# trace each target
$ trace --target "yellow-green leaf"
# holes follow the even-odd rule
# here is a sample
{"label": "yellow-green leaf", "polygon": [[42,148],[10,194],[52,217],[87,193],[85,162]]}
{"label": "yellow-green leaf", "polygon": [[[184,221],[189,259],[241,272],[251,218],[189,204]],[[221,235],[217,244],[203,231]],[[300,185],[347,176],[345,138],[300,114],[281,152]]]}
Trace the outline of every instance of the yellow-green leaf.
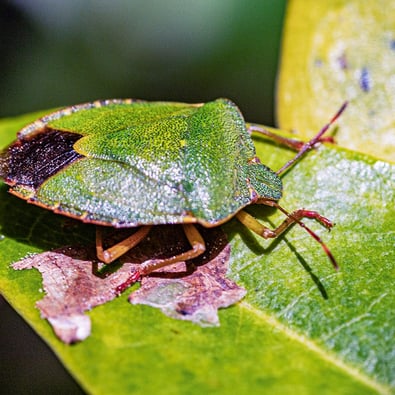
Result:
{"label": "yellow-green leaf", "polygon": [[[391,394],[395,388],[393,341],[395,333],[394,294],[395,265],[394,202],[395,165],[336,147],[324,146],[314,150],[283,177],[285,193],[282,205],[290,210],[303,207],[317,210],[337,223],[330,234],[313,221],[308,223],[327,243],[339,262],[341,270],[336,273],[318,244],[301,227],[295,227],[277,240],[265,241],[254,236],[234,220],[224,226],[232,247],[229,276],[247,290],[247,296],[239,305],[219,311],[221,326],[217,328],[203,328],[188,322],[174,320],[147,306],[131,306],[127,300],[128,292],[116,299],[91,311],[92,335],[81,343],[69,347],[58,340],[47,322],[41,318],[35,304],[42,296],[41,276],[35,271],[15,271],[9,265],[28,254],[78,242],[85,245],[94,241],[95,231],[93,226],[67,220],[48,211],[28,204],[6,193],[6,185],[0,185],[0,290],[12,305],[50,346],[84,389],[93,394],[231,394],[271,393],[284,394]],[[255,140],[259,157],[275,170],[294,154],[260,137]],[[20,119],[0,123],[0,134],[4,143],[12,141]],[[274,225],[282,220],[281,214],[260,206],[253,211],[258,217],[267,218]]]}
{"label": "yellow-green leaf", "polygon": [[395,2],[383,0],[370,1],[358,0],[291,0],[288,6],[279,79],[277,112],[279,125],[282,129],[295,129],[305,136],[310,136],[320,129],[324,120],[328,118],[346,100],[350,101],[349,107],[339,122],[341,126],[335,138],[339,145],[394,161],[395,155]]}

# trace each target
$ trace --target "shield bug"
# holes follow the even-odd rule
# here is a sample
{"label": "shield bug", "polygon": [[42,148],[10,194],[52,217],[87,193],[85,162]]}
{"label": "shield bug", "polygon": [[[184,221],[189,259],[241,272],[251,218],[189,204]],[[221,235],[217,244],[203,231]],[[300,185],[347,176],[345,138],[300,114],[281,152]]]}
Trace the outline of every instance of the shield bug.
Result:
{"label": "shield bug", "polygon": [[[279,175],[322,139],[325,132],[345,108],[345,103],[330,122],[307,144],[275,135],[257,126],[246,127],[242,114],[234,103],[225,99],[199,104],[192,104],[113,99],[72,106],[45,116],[23,128],[17,135],[17,140],[2,153],[0,161],[0,175],[10,187],[11,193],[29,202],[58,213],[97,225],[96,243],[97,257],[104,263],[111,263],[136,245],[147,236],[152,226],[166,224],[181,224],[191,246],[190,250],[167,259],[145,261],[138,272],[131,274],[130,280],[121,287],[120,291],[141,277],[161,267],[196,257],[205,251],[205,243],[195,224],[210,227],[220,226],[234,216],[243,224],[264,238],[275,238],[293,224],[298,223],[321,244],[336,269],[337,265],[331,253],[321,239],[300,220],[305,217],[316,219],[325,227],[332,228],[332,222],[315,211],[301,209],[289,213],[277,203],[282,195],[282,183]],[[250,136],[253,132],[262,133],[300,151],[276,173],[260,162]],[[263,204],[281,210],[287,217],[276,229],[269,229],[243,209],[250,204]],[[107,249],[103,248],[102,225],[117,228],[138,228],[132,235]]]}

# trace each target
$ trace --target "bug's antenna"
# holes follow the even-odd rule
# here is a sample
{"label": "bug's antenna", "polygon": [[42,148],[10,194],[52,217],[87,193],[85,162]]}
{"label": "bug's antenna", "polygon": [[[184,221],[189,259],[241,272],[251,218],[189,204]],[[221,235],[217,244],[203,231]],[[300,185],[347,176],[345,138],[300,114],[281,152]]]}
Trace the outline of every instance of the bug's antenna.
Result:
{"label": "bug's antenna", "polygon": [[322,138],[324,134],[330,127],[339,117],[343,112],[346,108],[349,102],[345,101],[335,115],[332,118],[318,133],[317,135],[303,145],[302,146],[296,156],[280,168],[276,173],[278,176],[291,166],[302,156],[316,145]]}

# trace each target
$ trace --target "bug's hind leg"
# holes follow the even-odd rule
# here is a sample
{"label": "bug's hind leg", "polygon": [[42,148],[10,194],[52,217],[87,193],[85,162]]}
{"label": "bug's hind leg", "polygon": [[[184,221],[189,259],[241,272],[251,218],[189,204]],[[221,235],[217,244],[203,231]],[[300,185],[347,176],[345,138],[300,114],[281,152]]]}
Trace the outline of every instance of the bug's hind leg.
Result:
{"label": "bug's hind leg", "polygon": [[192,259],[202,254],[206,249],[205,243],[203,238],[197,229],[193,224],[183,224],[183,229],[188,240],[192,248],[189,250],[180,254],[164,259],[154,259],[146,261],[140,265],[140,268],[135,272],[122,284],[117,287],[117,292],[120,293],[143,276],[147,275],[152,272],[160,268],[180,262]]}
{"label": "bug's hind leg", "polygon": [[148,224],[147,226],[143,226],[132,235],[111,247],[105,250],[104,251],[103,245],[101,228],[97,227],[96,230],[96,251],[98,259],[107,264],[111,263],[134,247],[147,236],[152,226]]}

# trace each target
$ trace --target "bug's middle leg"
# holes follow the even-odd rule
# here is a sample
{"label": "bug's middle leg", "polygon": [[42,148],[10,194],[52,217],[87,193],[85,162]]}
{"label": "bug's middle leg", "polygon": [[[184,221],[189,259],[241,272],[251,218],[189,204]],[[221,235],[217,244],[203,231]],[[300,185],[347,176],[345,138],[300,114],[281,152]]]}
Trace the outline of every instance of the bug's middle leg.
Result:
{"label": "bug's middle leg", "polygon": [[152,259],[141,264],[138,270],[131,274],[130,277],[116,288],[116,292],[120,294],[142,277],[156,270],[169,265],[195,258],[203,253],[206,249],[206,245],[202,236],[193,224],[185,224],[183,227],[185,234],[192,248],[189,250],[180,254],[164,259]]}
{"label": "bug's middle leg", "polygon": [[127,280],[116,288],[116,292],[119,294],[142,277],[160,268],[176,263],[192,259],[202,254],[206,249],[204,239],[194,225],[190,224],[184,224],[183,229],[188,240],[192,248],[189,250],[180,254],[164,259],[153,259],[142,263],[137,271],[133,272]]}
{"label": "bug's middle leg", "polygon": [[139,269],[140,276],[146,275],[158,269],[175,263],[184,261],[192,259],[202,254],[206,249],[205,243],[203,238],[197,229],[193,224],[184,224],[183,229],[188,240],[192,248],[187,251],[171,257],[163,259],[153,259],[142,263]]}
{"label": "bug's middle leg", "polygon": [[98,226],[96,229],[96,250],[98,259],[107,264],[111,263],[134,247],[147,236],[149,232],[152,227],[151,225],[146,225],[137,230],[135,233],[111,247],[105,250],[104,251],[101,230]]}

